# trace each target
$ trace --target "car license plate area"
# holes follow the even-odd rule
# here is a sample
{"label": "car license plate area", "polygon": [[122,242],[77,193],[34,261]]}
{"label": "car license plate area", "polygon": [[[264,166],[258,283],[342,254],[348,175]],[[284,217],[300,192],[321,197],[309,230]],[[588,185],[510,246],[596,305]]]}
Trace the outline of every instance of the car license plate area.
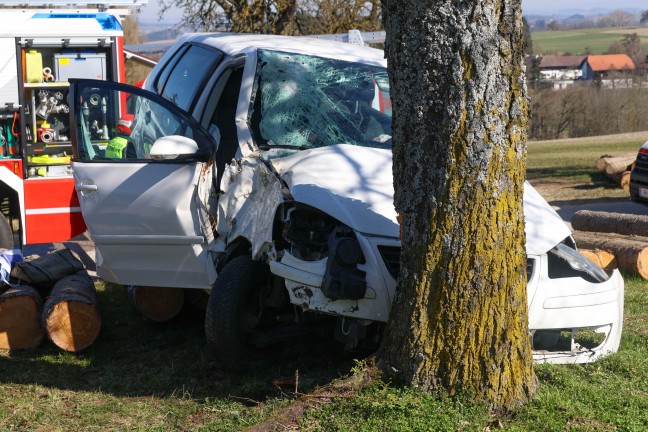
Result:
{"label": "car license plate area", "polygon": [[648,188],[639,188],[639,193],[640,197],[644,198],[648,198]]}

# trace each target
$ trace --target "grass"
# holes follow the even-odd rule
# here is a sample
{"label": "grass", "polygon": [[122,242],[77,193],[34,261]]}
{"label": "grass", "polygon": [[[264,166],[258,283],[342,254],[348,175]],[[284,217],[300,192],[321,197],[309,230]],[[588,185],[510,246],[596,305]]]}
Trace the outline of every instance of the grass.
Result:
{"label": "grass", "polygon": [[[362,364],[339,354],[338,347],[315,344],[288,352],[283,361],[239,375],[221,367],[207,354],[203,331],[203,312],[189,308],[169,324],[154,324],[143,319],[133,310],[122,287],[98,283],[98,293],[102,316],[102,332],[96,343],[80,355],[62,352],[48,341],[36,350],[0,354],[0,431],[229,431],[242,430],[261,423],[295,405],[295,372],[300,373],[297,383],[303,410],[285,423],[285,429],[353,431],[399,430],[478,431],[501,429],[509,431],[602,431],[607,430],[648,431],[648,283],[643,280],[626,276],[624,335],[619,352],[594,364],[566,366],[543,365],[535,368],[541,386],[535,398],[525,407],[508,416],[492,417],[485,408],[468,399],[449,400],[442,394],[426,394],[385,379],[377,379],[366,387],[319,396],[310,393],[342,376],[362,376],[367,370]],[[648,137],[648,133],[529,143],[529,179],[537,186],[547,186],[548,190],[563,186],[592,184],[595,160],[603,154],[634,153]],[[606,197],[610,190],[595,193]],[[582,188],[585,195],[594,193]]]}
{"label": "grass", "polygon": [[[319,352],[309,357],[296,358],[246,374],[236,374],[220,368],[206,355],[200,314],[188,310],[170,324],[154,325],[141,319],[130,307],[122,288],[101,284],[99,290],[104,322],[103,331],[98,341],[83,355],[64,354],[48,343],[34,351],[6,354],[0,357],[0,431],[39,431],[116,430],[151,431],[230,431],[246,429],[283,410],[295,400],[293,385],[277,387],[277,379],[289,380],[299,368],[299,392],[304,393],[343,375],[364,373],[364,365]],[[526,407],[509,416],[491,417],[485,408],[469,400],[451,400],[440,394],[426,394],[390,381],[378,379],[364,388],[306,400],[305,412],[291,427],[303,430],[367,431],[386,430],[480,431],[499,428],[511,431],[607,430],[636,431],[648,430],[648,288],[644,280],[626,277],[624,334],[619,352],[594,364],[566,366],[545,365],[535,367],[541,390]]]}
{"label": "grass", "polygon": [[585,55],[587,51],[593,54],[604,54],[613,43],[621,41],[625,34],[637,33],[642,40],[642,46],[648,51],[648,29],[637,27],[629,27],[627,28],[612,28],[590,29],[567,30],[561,31],[547,31],[531,32],[534,54],[555,54],[560,55],[568,53],[575,55]]}

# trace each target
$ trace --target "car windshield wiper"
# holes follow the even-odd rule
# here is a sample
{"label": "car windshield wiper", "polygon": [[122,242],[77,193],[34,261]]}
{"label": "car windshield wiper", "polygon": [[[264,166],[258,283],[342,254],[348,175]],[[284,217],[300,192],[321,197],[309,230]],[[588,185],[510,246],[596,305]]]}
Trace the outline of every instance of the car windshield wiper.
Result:
{"label": "car windshield wiper", "polygon": [[277,144],[269,145],[265,144],[267,145],[260,145],[257,147],[261,150],[280,149],[308,150],[316,147],[306,146],[299,146],[287,145]]}

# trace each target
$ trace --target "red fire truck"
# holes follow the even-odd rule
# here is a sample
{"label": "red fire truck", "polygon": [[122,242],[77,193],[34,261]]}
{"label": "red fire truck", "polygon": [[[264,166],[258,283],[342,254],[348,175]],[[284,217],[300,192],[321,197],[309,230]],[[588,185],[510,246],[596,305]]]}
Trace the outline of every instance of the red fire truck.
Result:
{"label": "red fire truck", "polygon": [[[40,3],[27,1],[3,2],[0,12],[0,143],[0,248],[14,248],[14,239],[18,238],[21,245],[65,241],[85,231],[70,167],[70,159],[72,152],[69,127],[68,78],[89,78],[125,82],[123,32],[120,20],[129,13],[128,7],[137,7],[146,4],[148,0],[116,1],[62,3],[66,8],[49,8],[57,2]],[[100,111],[105,103],[101,98],[89,98],[89,107]],[[115,131],[101,130],[97,125],[94,134],[108,139]]]}

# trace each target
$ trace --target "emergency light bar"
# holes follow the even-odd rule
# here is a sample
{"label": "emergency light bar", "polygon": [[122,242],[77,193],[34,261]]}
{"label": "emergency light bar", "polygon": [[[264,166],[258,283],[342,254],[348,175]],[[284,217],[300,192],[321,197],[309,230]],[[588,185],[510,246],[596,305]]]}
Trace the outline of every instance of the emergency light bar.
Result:
{"label": "emergency light bar", "polygon": [[45,2],[35,1],[26,1],[6,1],[2,2],[1,6],[37,7],[43,8],[58,7],[96,7],[100,8],[105,7],[139,7],[148,4],[148,0],[133,0],[129,1],[125,0],[114,0],[116,1],[107,0],[90,2],[63,0],[50,0]]}

